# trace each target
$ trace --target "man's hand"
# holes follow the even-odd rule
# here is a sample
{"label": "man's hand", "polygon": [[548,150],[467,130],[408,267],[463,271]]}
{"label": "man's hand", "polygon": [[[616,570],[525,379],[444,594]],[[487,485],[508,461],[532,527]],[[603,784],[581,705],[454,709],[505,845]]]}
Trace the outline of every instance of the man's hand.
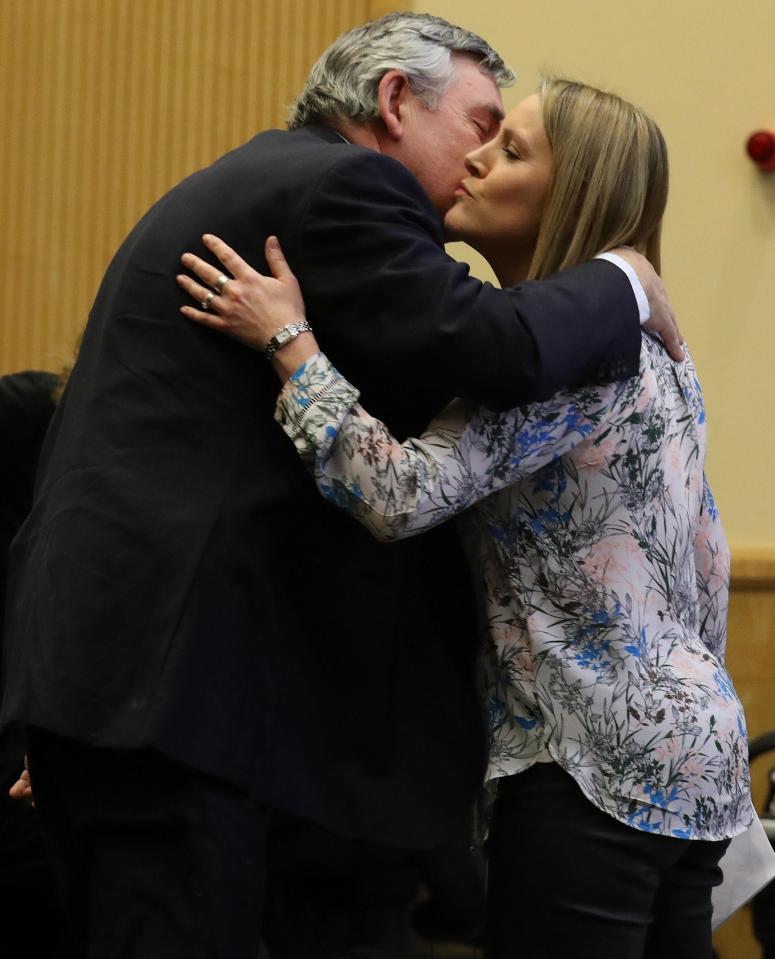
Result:
{"label": "man's hand", "polygon": [[25,755],[24,768],[17,781],[9,790],[9,795],[15,799],[22,799],[26,801],[34,807],[34,800],[30,780],[27,759]]}
{"label": "man's hand", "polygon": [[685,359],[682,347],[684,339],[680,333],[664,284],[649,261],[641,254],[628,247],[620,247],[611,251],[626,261],[635,271],[648,299],[651,313],[650,318],[644,325],[649,331],[658,335],[662,340],[670,356],[679,362]]}

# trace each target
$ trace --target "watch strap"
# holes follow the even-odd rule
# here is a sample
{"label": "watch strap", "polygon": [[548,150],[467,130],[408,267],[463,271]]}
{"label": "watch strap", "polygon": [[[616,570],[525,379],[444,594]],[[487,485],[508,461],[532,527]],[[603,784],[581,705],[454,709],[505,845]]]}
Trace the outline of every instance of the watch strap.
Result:
{"label": "watch strap", "polygon": [[306,319],[299,322],[288,324],[282,327],[275,332],[268,342],[264,350],[264,354],[267,359],[271,359],[277,351],[301,334],[307,332],[312,332],[312,329]]}

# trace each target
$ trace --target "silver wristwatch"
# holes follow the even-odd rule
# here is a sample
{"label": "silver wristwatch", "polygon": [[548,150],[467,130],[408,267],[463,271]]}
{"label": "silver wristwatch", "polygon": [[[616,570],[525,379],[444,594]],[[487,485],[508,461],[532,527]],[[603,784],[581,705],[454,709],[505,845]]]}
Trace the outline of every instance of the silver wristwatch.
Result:
{"label": "silver wristwatch", "polygon": [[264,350],[264,354],[267,359],[271,359],[274,354],[281,348],[289,343],[299,335],[306,332],[312,332],[312,329],[306,319],[297,323],[287,324],[275,332],[268,342]]}

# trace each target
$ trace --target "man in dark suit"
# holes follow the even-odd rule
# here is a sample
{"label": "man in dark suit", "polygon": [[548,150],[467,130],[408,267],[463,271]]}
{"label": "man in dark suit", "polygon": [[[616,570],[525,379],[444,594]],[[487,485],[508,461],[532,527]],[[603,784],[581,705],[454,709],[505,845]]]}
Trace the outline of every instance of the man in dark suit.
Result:
{"label": "man in dark suit", "polygon": [[[463,173],[462,156],[495,133],[502,110],[498,86],[512,78],[496,53],[479,38],[428,15],[394,15],[346,35],[319,61],[298,104],[291,132],[266,132],[179,184],[147,213],[120,247],[97,294],[75,368],[45,444],[34,509],[13,547],[3,718],[29,727],[30,769],[38,806],[66,866],[74,930],[95,956],[252,956],[256,947],[267,810],[280,809],[317,821],[332,830],[409,848],[438,844],[468,807],[484,767],[484,736],[472,682],[473,628],[464,562],[451,529],[385,548],[322,502],[272,417],[277,381],[262,356],[179,317],[178,258],[211,230],[259,266],[264,236],[276,233],[300,279],[317,335],[364,392],[365,403],[399,432],[416,431],[454,395],[467,395],[504,409],[585,380],[620,378],[636,373],[640,340],[638,308],[629,279],[612,263],[594,262],[551,280],[503,292],[475,280],[444,254],[440,220]],[[647,285],[660,289],[645,267],[638,266]]]}

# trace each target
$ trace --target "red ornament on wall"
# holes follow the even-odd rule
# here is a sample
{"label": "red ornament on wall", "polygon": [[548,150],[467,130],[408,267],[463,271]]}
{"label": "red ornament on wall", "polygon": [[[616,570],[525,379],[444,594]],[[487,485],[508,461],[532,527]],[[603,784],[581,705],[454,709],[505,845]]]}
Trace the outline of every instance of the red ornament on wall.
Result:
{"label": "red ornament on wall", "polygon": [[775,131],[761,130],[752,134],[748,139],[746,148],[749,156],[762,171],[775,171]]}

